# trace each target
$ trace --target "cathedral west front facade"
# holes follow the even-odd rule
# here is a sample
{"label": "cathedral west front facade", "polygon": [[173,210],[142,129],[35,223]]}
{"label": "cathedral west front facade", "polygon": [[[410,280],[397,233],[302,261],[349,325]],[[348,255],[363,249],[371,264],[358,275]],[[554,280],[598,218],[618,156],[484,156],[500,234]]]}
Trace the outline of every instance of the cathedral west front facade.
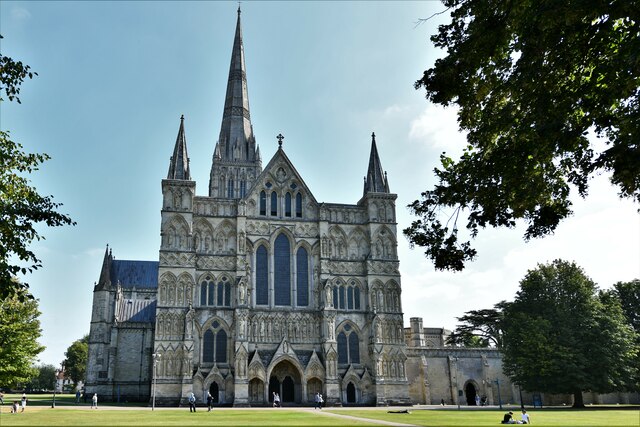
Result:
{"label": "cathedral west front facade", "polygon": [[119,261],[107,250],[99,282],[94,289],[87,390],[111,398],[145,399],[149,396],[152,379],[156,379],[156,403],[182,403],[192,390],[201,399],[210,391],[218,403],[240,406],[268,404],[276,391],[284,403],[308,403],[320,391],[328,404],[355,403],[366,404],[409,403],[405,362],[407,358],[401,304],[401,280],[396,249],[395,194],[391,193],[377,150],[375,135],[371,135],[371,149],[362,198],[353,205],[318,202],[286,154],[279,134],[277,151],[264,167],[251,123],[239,9],[220,135],[214,150],[207,197],[196,195],[196,183],[191,177],[183,117],[166,178],[162,181],[161,240],[159,262]]}

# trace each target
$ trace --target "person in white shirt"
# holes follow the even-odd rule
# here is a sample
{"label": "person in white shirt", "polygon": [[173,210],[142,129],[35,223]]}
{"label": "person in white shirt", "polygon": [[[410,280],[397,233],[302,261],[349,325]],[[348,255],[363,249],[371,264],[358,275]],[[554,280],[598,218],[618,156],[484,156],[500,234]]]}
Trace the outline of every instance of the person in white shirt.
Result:
{"label": "person in white shirt", "polygon": [[522,413],[522,424],[531,424],[531,419],[528,413],[523,408]]}

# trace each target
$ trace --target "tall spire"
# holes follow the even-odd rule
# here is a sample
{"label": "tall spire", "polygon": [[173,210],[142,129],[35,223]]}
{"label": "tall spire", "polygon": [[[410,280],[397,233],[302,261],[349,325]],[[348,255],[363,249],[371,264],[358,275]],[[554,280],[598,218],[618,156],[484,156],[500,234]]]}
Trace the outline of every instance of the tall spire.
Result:
{"label": "tall spire", "polygon": [[173,155],[170,160],[170,164],[167,179],[180,180],[191,180],[189,165],[189,160],[187,150],[186,138],[184,128],[184,115],[182,115]]}
{"label": "tall spire", "polygon": [[241,161],[255,161],[255,141],[251,124],[246,73],[241,23],[241,11],[239,5],[237,13],[237,21],[230,65],[222,123],[218,142],[220,146],[221,159]]}
{"label": "tall spire", "polygon": [[375,138],[375,133],[372,133],[372,142],[368,168],[367,175],[365,178],[363,196],[370,192],[383,193],[390,193],[386,174],[382,168],[377,149]]}

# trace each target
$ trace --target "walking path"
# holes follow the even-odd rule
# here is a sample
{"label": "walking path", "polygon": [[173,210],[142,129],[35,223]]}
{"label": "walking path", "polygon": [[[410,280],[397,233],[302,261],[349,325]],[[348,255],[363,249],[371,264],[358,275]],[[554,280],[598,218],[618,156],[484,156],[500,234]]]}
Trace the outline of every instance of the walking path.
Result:
{"label": "walking path", "polygon": [[332,416],[352,421],[355,420],[384,425],[393,426],[411,427],[415,427],[415,425],[411,424],[400,423],[382,420],[379,420],[367,418],[357,417],[349,415],[341,414],[334,412],[328,412],[320,410],[316,412],[325,416]]}

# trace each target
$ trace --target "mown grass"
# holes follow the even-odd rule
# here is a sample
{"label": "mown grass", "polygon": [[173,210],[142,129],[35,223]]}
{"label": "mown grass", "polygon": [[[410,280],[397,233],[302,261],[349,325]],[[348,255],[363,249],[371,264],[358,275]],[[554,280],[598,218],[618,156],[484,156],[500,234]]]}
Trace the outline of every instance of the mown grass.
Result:
{"label": "mown grass", "polygon": [[[373,419],[425,426],[494,426],[499,425],[505,412],[491,409],[473,410],[449,410],[409,409],[410,414],[398,413],[390,413],[386,410],[380,409],[364,410],[351,409],[347,410],[330,410],[335,413],[343,413],[361,418]],[[540,426],[629,426],[640,427],[640,412],[636,409],[618,410],[602,409],[568,410],[560,409],[528,410],[531,417],[531,425]],[[520,412],[514,409],[513,410],[516,419],[520,419]]]}
{"label": "mown grass", "polygon": [[[8,403],[1,408],[0,419],[0,426],[23,426],[27,425],[48,426],[123,426],[128,425],[145,426],[156,425],[179,426],[242,426],[246,425],[271,426],[354,426],[375,425],[373,419],[422,426],[498,426],[505,411],[489,409],[472,410],[426,409],[409,408],[410,414],[396,413],[388,413],[389,409],[381,408],[360,409],[356,408],[324,408],[322,412],[305,409],[288,408],[278,409],[214,409],[210,414],[202,407],[195,414],[189,412],[188,408],[159,408],[152,412],[150,408],[116,408],[102,407],[98,410],[71,408],[63,404],[53,409],[46,405],[36,406],[33,398],[34,405],[28,406],[24,413],[10,414]],[[532,417],[532,426],[578,426],[582,427],[597,426],[640,426],[640,411],[636,409],[592,409],[582,410],[560,409],[538,409],[529,411]],[[359,418],[340,418],[328,415],[327,412]],[[74,397],[70,403],[76,402]],[[512,410],[519,416],[519,412]]]}
{"label": "mown grass", "polygon": [[215,410],[208,412],[200,407],[196,413],[190,413],[188,408],[167,410],[162,408],[155,411],[148,409],[101,410],[35,407],[27,408],[24,413],[10,414],[8,407],[3,407],[0,416],[0,423],[1,427],[10,426],[124,426],[130,425],[143,426],[154,426],[158,425],[173,426],[289,426],[339,426],[343,425],[364,426],[376,425],[365,420],[361,421],[354,421],[318,414],[314,412],[290,409],[243,410],[233,409]]}

